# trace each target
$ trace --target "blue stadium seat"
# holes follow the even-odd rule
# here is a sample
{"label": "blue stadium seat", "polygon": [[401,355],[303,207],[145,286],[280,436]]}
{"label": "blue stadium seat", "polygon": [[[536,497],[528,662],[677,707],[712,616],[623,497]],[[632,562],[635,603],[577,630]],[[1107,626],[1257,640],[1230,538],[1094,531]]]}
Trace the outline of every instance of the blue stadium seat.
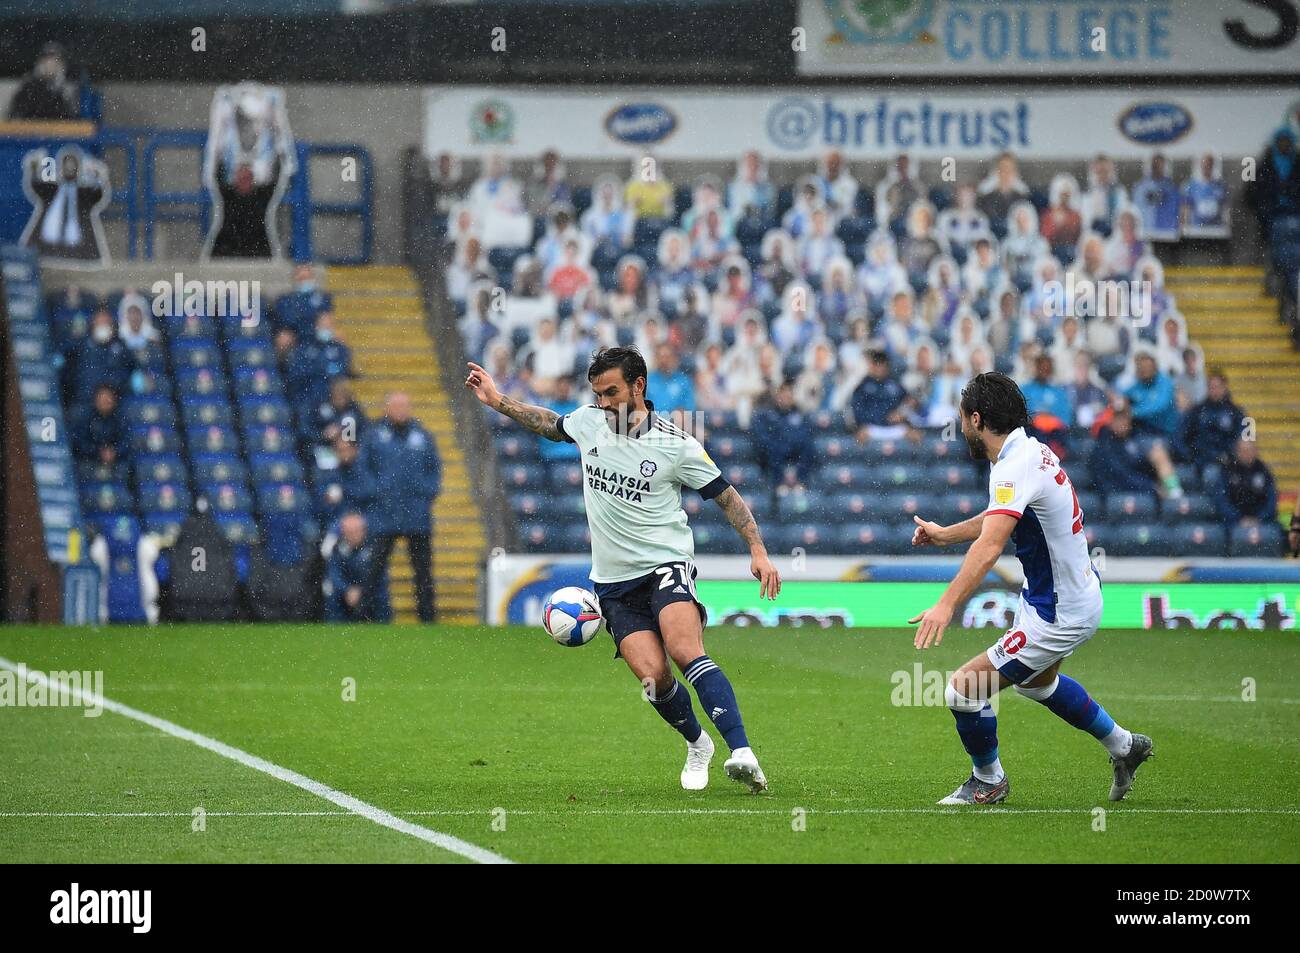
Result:
{"label": "blue stadium seat", "polygon": [[[696,553],[702,555],[727,555],[736,553],[738,541],[734,531],[730,526],[706,523],[693,526]],[[770,545],[772,553],[777,551],[774,543]]]}
{"label": "blue stadium seat", "polygon": [[173,362],[178,373],[184,369],[221,368],[222,364],[219,349],[214,341],[182,341],[173,344],[171,353]]}
{"label": "blue stadium seat", "polygon": [[585,520],[573,520],[561,525],[561,531],[560,542],[564,552],[573,553],[585,553],[590,551],[591,541],[588,527]]}
{"label": "blue stadium seat", "polygon": [[[725,515],[721,509],[712,500],[705,500],[697,494],[691,493],[684,493],[682,499],[683,508],[688,516],[689,522],[692,527],[704,523],[723,525],[729,525]],[[755,519],[762,519],[759,515],[755,513]]]}
{"label": "blue stadium seat", "polygon": [[295,452],[296,448],[295,437],[291,429],[274,425],[253,424],[242,429],[241,435],[248,454],[259,453],[275,454]]}
{"label": "blue stadium seat", "polygon": [[174,345],[186,341],[203,341],[214,344],[217,338],[217,321],[205,315],[175,315],[164,318],[162,328],[170,344]]}
{"label": "blue stadium seat", "polygon": [[[535,491],[546,485],[548,480],[548,469],[541,464],[519,463],[504,463],[501,468],[502,479],[507,490],[530,491]],[[554,468],[551,473],[560,468]]]}
{"label": "blue stadium seat", "polygon": [[137,396],[156,396],[170,399],[173,393],[173,383],[170,375],[151,370],[145,369],[136,377],[135,392]]}
{"label": "blue stadium seat", "polygon": [[905,461],[870,463],[865,486],[873,491],[882,492],[892,490],[901,490],[911,487],[930,485],[924,481],[920,468],[909,466]]}
{"label": "blue stadium seat", "polygon": [[1111,523],[1108,534],[1102,544],[1108,555],[1121,556],[1148,557],[1169,556],[1173,551],[1174,541],[1171,529],[1159,523],[1147,522],[1135,518],[1121,523]]}
{"label": "blue stadium seat", "polygon": [[103,580],[109,621],[115,623],[137,623],[147,621],[142,600],[138,556],[141,527],[139,521],[130,515],[120,514],[115,516],[97,519],[91,522],[107,544],[107,578]]}
{"label": "blue stadium seat", "polygon": [[897,555],[909,552],[911,547],[912,528],[896,524],[879,522],[851,523],[840,526],[840,546],[843,552],[856,555]]}
{"label": "blue stadium seat", "polygon": [[161,453],[174,454],[179,452],[181,447],[180,436],[174,428],[160,425],[130,428],[130,443],[133,454],[152,453]]}
{"label": "blue stadium seat", "polygon": [[270,328],[267,322],[260,320],[246,321],[237,315],[220,318],[221,335],[229,347],[240,341],[256,342],[263,345],[270,345]]}
{"label": "blue stadium seat", "polygon": [[719,468],[727,481],[748,497],[752,495],[757,495],[767,492],[768,486],[760,467],[754,463],[732,463],[718,461]]}
{"label": "blue stadium seat", "polygon": [[1191,464],[1178,464],[1175,469],[1182,489],[1186,492],[1194,492],[1202,488],[1201,475],[1197,467]]}
{"label": "blue stadium seat", "polygon": [[175,512],[184,515],[192,509],[192,499],[187,485],[183,482],[144,482],[138,486],[138,503],[141,511],[154,513]]}
{"label": "blue stadium seat", "polygon": [[945,463],[930,464],[918,475],[925,481],[925,485],[932,486],[946,487],[951,490],[972,491],[976,489],[983,489],[987,491],[987,473],[982,475],[968,460]]}
{"label": "blue stadium seat", "polygon": [[227,351],[232,368],[244,368],[273,367],[276,363],[275,350],[267,341],[257,338],[239,338],[227,344]]}
{"label": "blue stadium seat", "polygon": [[272,369],[260,367],[256,368],[240,367],[235,370],[235,392],[239,399],[283,394],[284,390],[278,374]]}
{"label": "blue stadium seat", "polygon": [[225,397],[229,392],[228,380],[220,370],[209,367],[207,368],[186,368],[178,370],[175,376],[178,392],[182,395],[204,395]]}
{"label": "blue stadium seat", "polygon": [[214,514],[251,514],[253,510],[253,498],[245,485],[235,483],[201,484],[198,491],[207,498]]}
{"label": "blue stadium seat", "polygon": [[1192,522],[1188,521],[1171,527],[1173,554],[1179,556],[1223,556],[1227,547],[1227,537],[1224,527],[1219,522]]}
{"label": "blue stadium seat", "polygon": [[169,398],[155,396],[130,397],[122,403],[121,408],[123,418],[129,426],[145,426],[159,424],[175,427],[177,422],[175,406]]}
{"label": "blue stadium seat", "polygon": [[134,497],[125,483],[89,483],[82,487],[81,498],[83,511],[90,515],[97,514],[131,513],[134,509]]}
{"label": "blue stadium seat", "polygon": [[1233,557],[1272,558],[1283,555],[1285,535],[1280,525],[1274,521],[1254,526],[1239,525],[1231,529],[1228,545],[1228,554]]}
{"label": "blue stadium seat", "polygon": [[247,485],[249,473],[246,466],[238,455],[230,453],[223,454],[197,454],[192,459],[193,478],[196,484],[231,483]]}
{"label": "blue stadium seat", "polygon": [[708,446],[710,454],[720,467],[724,464],[748,462],[755,459],[752,440],[747,434],[738,434],[733,436],[725,436],[711,439]]}
{"label": "blue stadium seat", "polygon": [[185,397],[181,403],[181,410],[187,432],[193,428],[212,426],[232,428],[234,424],[234,413],[228,401],[223,397]]}
{"label": "blue stadium seat", "polygon": [[496,434],[493,439],[493,444],[499,458],[512,462],[533,461],[538,459],[537,439],[534,435]]}
{"label": "blue stadium seat", "polygon": [[560,535],[558,526],[540,521],[530,521],[518,524],[518,532],[520,544],[525,551],[536,552],[560,552]]}
{"label": "blue stadium seat", "polygon": [[919,505],[919,515],[925,519],[945,525],[950,525],[970,519],[987,508],[987,496],[981,494],[956,492],[927,493]]}
{"label": "blue stadium seat", "polygon": [[186,429],[186,442],[191,454],[206,453],[238,453],[240,448],[237,434],[232,427],[215,424],[190,427]]}
{"label": "blue stadium seat", "polygon": [[656,247],[662,232],[668,227],[669,223],[661,219],[653,219],[637,218],[633,228],[633,243],[637,246],[643,246],[648,245]]}
{"label": "blue stadium seat", "polygon": [[256,510],[264,517],[279,513],[296,513],[304,516],[310,512],[311,498],[303,484],[295,482],[258,484],[255,492]]}
{"label": "blue stadium seat", "polygon": [[1131,493],[1112,493],[1105,496],[1105,504],[1107,519],[1112,522],[1133,520],[1138,522],[1158,519],[1159,507],[1155,494]]}
{"label": "blue stadium seat", "polygon": [[1210,522],[1216,519],[1217,513],[1211,497],[1198,493],[1189,493],[1178,499],[1165,501],[1163,505],[1163,514],[1167,522],[1183,523],[1187,522],[1196,523]]}
{"label": "blue stadium seat", "polygon": [[79,485],[91,483],[128,483],[129,468],[126,462],[120,461],[113,464],[108,464],[95,460],[82,460],[77,463],[77,479]]}
{"label": "blue stadium seat", "polygon": [[851,490],[862,491],[868,487],[869,467],[865,464],[832,464],[821,466],[812,476],[809,488],[818,492],[837,492]]}
{"label": "blue stadium seat", "polygon": [[906,440],[870,440],[867,445],[867,454],[869,458],[885,463],[904,463],[923,462],[928,459],[923,445],[914,444]]}
{"label": "blue stadium seat", "polygon": [[270,483],[292,483],[301,484],[305,481],[301,464],[294,455],[287,453],[272,453],[250,452],[249,459],[254,483],[258,485]]}
{"label": "blue stadium seat", "polygon": [[238,406],[240,419],[245,427],[257,425],[278,427],[281,431],[287,431],[292,427],[293,419],[291,410],[287,402],[279,396],[248,397],[240,401]]}
{"label": "blue stadium seat", "polygon": [[215,517],[215,521],[227,539],[233,544],[237,545],[255,543],[259,537],[257,525],[252,516],[245,513],[218,513]]}
{"label": "blue stadium seat", "polygon": [[145,513],[143,519],[143,529],[145,533],[154,534],[172,539],[178,533],[186,515],[178,512],[165,512],[163,513]]}
{"label": "blue stadium seat", "polygon": [[865,462],[870,456],[870,448],[848,435],[828,433],[819,433],[814,439],[814,451],[818,460],[833,463]]}

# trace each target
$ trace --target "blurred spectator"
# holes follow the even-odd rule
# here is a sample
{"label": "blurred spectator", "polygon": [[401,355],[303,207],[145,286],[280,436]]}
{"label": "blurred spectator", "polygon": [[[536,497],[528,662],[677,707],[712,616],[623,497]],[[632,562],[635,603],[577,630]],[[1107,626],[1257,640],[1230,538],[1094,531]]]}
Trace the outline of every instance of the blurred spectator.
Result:
{"label": "blurred spectator", "polygon": [[[552,393],[541,402],[544,406],[562,416],[576,410],[580,405],[575,393],[574,380],[573,376],[563,376],[556,379],[551,388]],[[577,455],[575,446],[565,441],[553,441],[537,436],[539,454],[542,459],[547,461],[576,459]]]}
{"label": "blurred spectator", "polygon": [[1179,409],[1184,412],[1207,398],[1208,384],[1205,373],[1203,353],[1198,345],[1191,345],[1183,350],[1183,366],[1174,378]]}
{"label": "blurred spectator", "polygon": [[443,151],[430,165],[430,179],[434,206],[438,214],[448,217],[458,205],[463,202],[467,194],[468,188],[460,160],[451,154]]}
{"label": "blurred spectator", "polygon": [[30,73],[21,80],[10,103],[8,114],[8,120],[70,120],[78,117],[78,109],[71,86],[67,81],[67,60],[63,49],[58,43],[47,43],[42,49]]}
{"label": "blurred spectator", "polygon": [[725,370],[723,349],[717,342],[711,342],[704,350],[703,359],[696,362],[695,387],[696,407],[702,411],[721,411],[734,410],[736,402],[730,390],[729,378]]}
{"label": "blurred spectator", "polygon": [[634,213],[624,206],[618,180],[612,176],[604,176],[597,180],[593,193],[593,203],[582,216],[580,227],[593,246],[607,246],[617,254],[630,246],[635,219]]}
{"label": "blurred spectator", "polygon": [[1186,237],[1201,238],[1226,238],[1230,231],[1230,193],[1222,175],[1221,160],[1215,153],[1203,153],[1193,164],[1192,177],[1182,187],[1180,195],[1181,207],[1180,219],[1183,233]]}
{"label": "blurred spectator", "polygon": [[1216,505],[1222,518],[1229,528],[1241,525],[1255,526],[1276,521],[1278,517],[1278,504],[1275,480],[1270,470],[1259,458],[1257,444],[1252,440],[1241,439],[1236,442],[1235,451],[1224,463],[1216,497]]}
{"label": "blurred spectator", "polygon": [[857,386],[850,400],[850,408],[859,440],[864,441],[880,432],[890,435],[905,422],[902,406],[907,393],[891,371],[888,355],[882,351],[874,351],[869,354],[867,375]]}
{"label": "blurred spectator", "polygon": [[458,245],[452,260],[446,270],[446,288],[448,296],[455,302],[464,303],[468,296],[470,288],[479,281],[495,282],[496,276],[488,263],[486,254],[479,239],[471,236]]}
{"label": "blurred spectator", "polygon": [[823,157],[819,165],[819,177],[824,201],[840,216],[853,214],[860,185],[851,174],[839,150],[830,150]]}
{"label": "blurred spectator", "polygon": [[1149,247],[1143,236],[1140,220],[1136,211],[1128,206],[1117,213],[1116,228],[1106,247],[1106,268],[1112,278],[1126,279],[1132,274],[1138,261],[1149,254]]}
{"label": "blurred spectator", "polygon": [[533,168],[533,175],[528,187],[528,197],[527,206],[529,214],[535,217],[542,217],[556,204],[570,204],[572,200],[572,191],[567,179],[566,167],[555,150],[546,150]]}
{"label": "blurred spectator", "polygon": [[991,223],[1005,223],[1014,206],[1029,197],[1029,191],[1019,174],[1018,163],[1012,154],[1005,152],[998,156],[990,173],[978,186],[978,206]]}
{"label": "blurred spectator", "polygon": [[1142,437],[1134,431],[1132,414],[1126,407],[1109,413],[1109,418],[1101,425],[1089,461],[1093,484],[1100,493],[1156,493],[1156,479],[1163,484],[1169,496],[1175,498],[1182,495],[1167,450],[1161,441]]}
{"label": "blurred spectator", "polygon": [[327,400],[319,404],[308,418],[311,422],[311,429],[308,435],[312,443],[332,444],[341,439],[350,443],[359,443],[363,437],[369,422],[362,408],[353,397],[350,381],[345,377],[341,376],[330,380]]}
{"label": "blurred spectator", "polygon": [[1079,351],[1073,356],[1071,381],[1065,389],[1074,413],[1074,424],[1081,427],[1091,428],[1094,422],[1107,406],[1107,395],[1093,366],[1091,355],[1086,351]]}
{"label": "blurred spectator", "polygon": [[328,399],[330,383],[334,378],[351,376],[352,372],[350,347],[336,338],[332,312],[326,311],[317,316],[314,336],[299,341],[290,356],[286,381],[291,398],[301,407],[314,408]]}
{"label": "blurred spectator", "polygon": [[782,303],[782,311],[771,326],[771,338],[783,354],[799,353],[825,334],[825,328],[814,312],[813,296],[809,287],[802,282],[795,282],[787,286]]}
{"label": "blurred spectator", "polygon": [[812,210],[826,205],[820,181],[814,176],[804,176],[797,181],[794,193],[794,200],[792,206],[782,218],[781,228],[794,239],[800,238],[810,227]]}
{"label": "blurred spectator", "polygon": [[1222,373],[1213,373],[1208,377],[1206,398],[1187,412],[1182,421],[1181,442],[1195,464],[1200,468],[1225,462],[1235,445],[1245,433],[1245,414],[1232,399],[1226,378]]}
{"label": "blurred spectator", "polygon": [[1155,323],[1158,330],[1156,346],[1156,359],[1159,370],[1172,379],[1181,373],[1184,365],[1183,353],[1188,345],[1188,337],[1184,319],[1178,313],[1169,313]]}
{"label": "blurred spectator", "polygon": [[1247,186],[1247,198],[1259,218],[1262,235],[1269,236],[1273,220],[1278,217],[1300,213],[1300,165],[1297,161],[1295,133],[1288,127],[1281,127],[1258,161],[1255,183]]}
{"label": "blurred spectator", "polygon": [[124,460],[128,449],[128,428],[119,411],[117,394],[109,384],[101,384],[95,389],[92,409],[75,423],[71,441],[73,449],[78,459],[112,466]]}
{"label": "blurred spectator", "polygon": [[123,296],[118,308],[118,336],[127,349],[134,354],[145,350],[160,341],[161,337],[150,318],[148,301],[139,293],[129,293]]}
{"label": "blurred spectator", "polygon": [[775,192],[768,179],[766,165],[757,151],[751,150],[746,152],[738,164],[735,176],[727,188],[727,207],[733,217],[738,219],[743,216],[753,215],[766,220],[772,216],[775,204]]}
{"label": "blurred spectator", "polygon": [[630,177],[624,189],[624,197],[633,214],[638,218],[667,219],[675,216],[673,187],[654,157],[647,153],[633,160]]}
{"label": "blurred spectator", "polygon": [[322,491],[324,509],[320,516],[328,523],[333,523],[345,510],[352,510],[365,515],[376,500],[377,485],[373,474],[358,462],[360,451],[358,443],[338,436],[332,444],[336,465],[333,469],[319,471],[317,481]]}
{"label": "blurred spectator", "polygon": [[610,317],[616,322],[629,323],[642,314],[657,310],[658,304],[657,291],[645,280],[646,266],[644,260],[635,255],[627,255],[619,260],[617,267],[618,287],[609,294],[607,306]]}
{"label": "blurred spectator", "polygon": [[811,347],[811,353],[793,384],[795,401],[800,410],[807,413],[831,409],[838,394],[838,380],[835,351],[827,340],[820,340]]}
{"label": "blurred spectator", "polygon": [[1053,178],[1050,188],[1050,206],[1043,216],[1041,224],[1041,234],[1058,257],[1067,260],[1073,259],[1075,247],[1083,231],[1083,218],[1078,208],[1079,186],[1073,175],[1059,174]]}
{"label": "blurred spectator", "polygon": [[533,232],[533,223],[526,210],[522,185],[510,173],[506,160],[500,154],[492,154],[484,161],[480,176],[471,187],[466,199],[466,204],[479,228],[483,246],[489,249],[501,247],[524,247],[530,242]]}
{"label": "blurred spectator", "polygon": [[1156,153],[1147,160],[1147,175],[1133,187],[1133,202],[1141,216],[1144,233],[1148,238],[1158,241],[1172,241],[1177,239],[1180,216],[1180,198],[1178,189],[1169,173],[1167,159],[1162,153]]}
{"label": "blurred spectator", "polygon": [[574,221],[572,208],[565,204],[557,204],[548,209],[545,233],[538,240],[535,247],[535,258],[544,272],[549,272],[563,260],[565,245],[571,241],[579,242],[580,258],[585,261],[590,257],[591,245],[590,240],[582,232]]}
{"label": "blurred spectator", "polygon": [[539,322],[526,350],[518,356],[531,361],[533,373],[533,388],[539,395],[547,396],[553,393],[558,379],[572,376],[575,370],[576,354],[573,344],[563,339],[558,330],[554,318],[546,317]]}
{"label": "blurred spectator", "polygon": [[899,244],[899,261],[915,288],[924,284],[930,265],[935,258],[950,253],[947,243],[934,228],[935,216],[934,207],[926,200],[917,200],[910,208],[907,219],[907,232]]}
{"label": "blurred spectator", "polygon": [[1135,351],[1134,362],[1134,382],[1123,392],[1131,405],[1135,429],[1140,433],[1146,433],[1168,438],[1177,435],[1179,420],[1173,384],[1167,375],[1160,372],[1154,355],[1147,347]]}
{"label": "blurred spectator", "polygon": [[697,235],[697,230],[703,227],[703,221],[709,213],[716,210],[720,233],[730,237],[732,230],[732,217],[724,205],[720,184],[716,178],[709,173],[698,179],[692,193],[692,206],[681,215],[680,226],[694,242]]}
{"label": "blurred spectator", "polygon": [[590,268],[580,254],[580,244],[575,238],[565,242],[561,262],[546,276],[547,290],[561,300],[569,300],[588,287],[594,285],[594,277]]}
{"label": "blurred spectator", "polygon": [[803,413],[795,404],[794,388],[791,382],[783,381],[768,400],[764,401],[754,415],[752,426],[761,467],[769,484],[801,488],[807,485],[816,461],[812,430]]}
{"label": "blurred spectator", "polygon": [[1128,204],[1127,192],[1117,179],[1113,160],[1101,153],[1091,163],[1089,169],[1089,187],[1084,196],[1082,212],[1083,218],[1088,227],[1104,236],[1109,236],[1113,228],[1119,211]]}
{"label": "blurred spectator", "polygon": [[680,367],[680,361],[676,350],[667,343],[658,345],[654,353],[654,368],[647,377],[645,396],[654,403],[657,411],[665,414],[674,410],[694,411],[696,407],[694,388],[690,378]]}
{"label": "blurred spectator", "polygon": [[794,239],[786,232],[780,229],[771,229],[764,236],[761,248],[761,259],[755,284],[755,296],[763,303],[781,299],[786,287],[795,277],[794,270],[796,266]]}
{"label": "blurred spectator", "polygon": [[897,250],[892,236],[884,230],[875,232],[868,242],[865,257],[857,272],[857,279],[864,304],[873,315],[882,315],[895,295],[911,291],[907,273],[897,259]]}
{"label": "blurred spectator", "polygon": [[388,600],[382,544],[370,537],[365,516],[352,510],[340,519],[339,538],[327,561],[325,576],[325,621],[332,623],[355,622],[391,622],[391,610]]}
{"label": "blurred spectator", "polygon": [[877,220],[884,230],[902,230],[908,210],[925,195],[924,186],[915,174],[913,161],[908,154],[899,154],[892,163],[885,177],[878,183],[875,193],[875,209]]}
{"label": "blurred spectator", "polygon": [[1031,417],[1041,414],[1050,415],[1067,426],[1073,424],[1073,414],[1067,389],[1054,381],[1055,375],[1055,365],[1052,356],[1042,353],[1036,359],[1033,379],[1020,384]]}
{"label": "blurred spectator", "polygon": [[393,546],[399,537],[405,538],[414,576],[419,620],[428,623],[434,621],[435,611],[431,539],[433,530],[431,508],[441,488],[442,465],[434,439],[412,415],[410,397],[401,392],[393,392],[386,399],[385,417],[368,430],[362,443],[361,465],[375,477],[376,500],[371,512],[371,527],[377,538],[378,551],[377,574],[385,574]]}
{"label": "blurred spectator", "polygon": [[972,243],[982,239],[987,240],[992,238],[988,217],[977,206],[977,192],[973,185],[963,184],[956,190],[955,205],[941,212],[938,217],[937,228],[940,235],[951,247],[964,250],[969,248]]}
{"label": "blurred spectator", "polygon": [[96,390],[104,384],[117,393],[124,393],[128,386],[132,363],[123,344],[115,335],[115,323],[110,312],[102,307],[92,315],[89,334],[82,340],[73,353],[70,370],[71,389],[70,402],[75,405],[89,405],[93,400]]}
{"label": "blurred spectator", "polygon": [[298,264],[294,270],[294,290],[278,299],[275,308],[275,328],[289,327],[300,339],[314,334],[317,315],[333,309],[332,296],[321,289],[319,274],[312,264]]}
{"label": "blurred spectator", "polygon": [[1033,283],[1033,274],[1035,266],[1050,253],[1050,247],[1040,234],[1037,212],[1031,203],[1022,200],[1012,208],[1007,219],[1007,234],[1001,245],[1004,263],[1010,280],[1023,292],[1029,290]]}
{"label": "blurred spectator", "polygon": [[708,210],[693,226],[689,234],[692,267],[698,275],[712,275],[720,265],[723,259],[739,250],[735,239],[730,235],[729,226],[725,219],[723,210],[717,206]]}

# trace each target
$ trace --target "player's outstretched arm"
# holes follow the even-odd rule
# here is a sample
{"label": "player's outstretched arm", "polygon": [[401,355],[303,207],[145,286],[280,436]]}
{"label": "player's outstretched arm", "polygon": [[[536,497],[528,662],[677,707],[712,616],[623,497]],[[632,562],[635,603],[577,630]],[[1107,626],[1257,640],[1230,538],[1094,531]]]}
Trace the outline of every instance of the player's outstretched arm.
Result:
{"label": "player's outstretched arm", "polygon": [[981,513],[960,523],[945,527],[933,522],[926,521],[918,516],[913,516],[917,527],[912,540],[912,546],[944,546],[973,541],[981,535],[985,513]]}
{"label": "player's outstretched arm", "polygon": [[482,403],[518,422],[527,429],[547,439],[558,442],[566,440],[556,425],[559,414],[550,409],[520,402],[499,393],[490,374],[480,366],[468,361],[469,372],[465,384]]}
{"label": "player's outstretched arm", "polygon": [[781,587],[780,574],[769,558],[757,523],[750,509],[735,487],[729,487],[715,498],[731,524],[749,547],[751,554],[751,572],[760,582],[760,598],[776,599]]}
{"label": "player's outstretched arm", "polygon": [[980,584],[1001,554],[1017,523],[1015,516],[998,513],[984,516],[982,530],[979,536],[967,552],[957,575],[934,606],[909,620],[910,625],[919,623],[914,642],[916,648],[924,649],[941,643],[943,634],[958,606],[962,606]]}

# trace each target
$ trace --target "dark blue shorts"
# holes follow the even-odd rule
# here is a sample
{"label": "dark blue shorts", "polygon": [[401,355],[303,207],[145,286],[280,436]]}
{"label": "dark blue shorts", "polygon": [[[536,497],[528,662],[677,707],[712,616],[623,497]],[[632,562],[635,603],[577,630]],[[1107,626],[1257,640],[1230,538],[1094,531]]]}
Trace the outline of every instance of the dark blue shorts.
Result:
{"label": "dark blue shorts", "polygon": [[702,625],[707,624],[707,613],[696,594],[695,583],[698,573],[693,562],[683,561],[662,564],[650,573],[634,579],[608,583],[594,583],[594,591],[600,601],[602,613],[617,647],[626,636],[635,632],[648,630],[660,634],[659,614],[665,606],[678,602],[694,602],[700,613]]}

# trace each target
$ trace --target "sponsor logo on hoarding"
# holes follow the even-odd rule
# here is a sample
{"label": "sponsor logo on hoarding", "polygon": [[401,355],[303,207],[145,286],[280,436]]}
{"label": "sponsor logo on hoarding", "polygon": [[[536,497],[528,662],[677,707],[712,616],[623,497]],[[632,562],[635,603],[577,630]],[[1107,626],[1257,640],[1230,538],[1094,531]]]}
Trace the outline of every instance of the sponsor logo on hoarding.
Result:
{"label": "sponsor logo on hoarding", "polygon": [[837,32],[828,39],[832,43],[875,44],[908,44],[918,42],[933,42],[929,34],[936,7],[936,0],[896,0],[886,3],[866,3],[855,0],[823,0]]}
{"label": "sponsor logo on hoarding", "polygon": [[1133,105],[1119,117],[1118,126],[1125,137],[1136,143],[1155,146],[1172,144],[1184,138],[1193,128],[1193,119],[1191,113],[1180,105],[1172,103],[1148,102]]}
{"label": "sponsor logo on hoarding", "polygon": [[976,150],[1030,147],[1030,102],[1024,99],[1006,99],[1002,105],[971,104],[958,106],[942,105],[928,99],[879,97],[855,102],[851,97],[826,98],[819,101],[789,96],[772,105],[766,119],[767,136],[775,147],[789,151],[817,148],[880,148],[892,151],[919,148],[969,149]]}
{"label": "sponsor logo on hoarding", "polygon": [[481,144],[503,144],[513,141],[514,125],[514,116],[512,107],[504,100],[493,98],[477,103],[471,112],[470,123],[473,142]]}
{"label": "sponsor logo on hoarding", "polygon": [[609,113],[605,121],[605,129],[611,137],[621,142],[638,145],[650,145],[660,143],[669,137],[677,129],[677,119],[674,113],[666,107],[653,103],[633,103],[623,105]]}

